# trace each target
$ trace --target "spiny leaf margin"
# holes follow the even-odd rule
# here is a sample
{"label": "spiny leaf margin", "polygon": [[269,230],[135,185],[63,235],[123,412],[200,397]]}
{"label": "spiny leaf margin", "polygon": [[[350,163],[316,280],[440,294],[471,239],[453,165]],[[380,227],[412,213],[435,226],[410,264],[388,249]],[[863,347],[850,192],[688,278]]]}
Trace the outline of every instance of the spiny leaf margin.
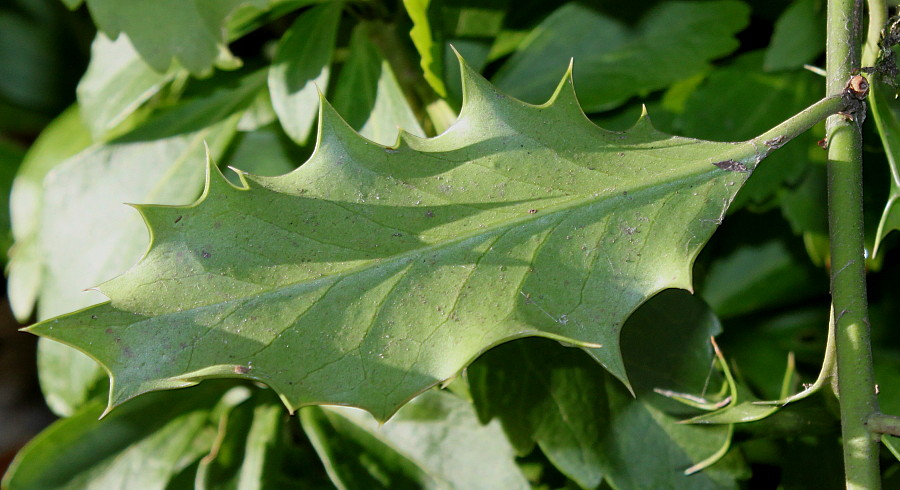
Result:
{"label": "spiny leaf margin", "polygon": [[[111,375],[109,410],[141,393],[194,385],[203,379],[229,377],[257,380],[275,389],[290,410],[311,404],[357,405],[384,421],[415,395],[456,375],[477,356],[493,346],[519,337],[542,336],[582,347],[627,386],[627,378],[617,342],[624,320],[648,298],[668,287],[691,289],[690,267],[749,173],[727,170],[752,169],[772,149],[754,140],[741,143],[714,143],[666,135],[654,129],[645,113],[628,133],[609,132],[595,126],[584,115],[576,99],[570,69],[547,104],[535,106],[504,96],[462,61],[464,105],[457,122],[442,135],[427,140],[402,132],[396,147],[383,147],[358,136],[323,99],[316,150],[309,161],[292,173],[270,178],[241,174],[242,188],[234,187],[210,163],[205,191],[190,207],[137,205],[152,234],[147,254],[129,272],[98,287],[112,301],[29,327],[28,331],[71,345],[95,358]],[[207,214],[230,199],[230,212],[270,211],[269,217],[307,221],[302,234],[292,235],[280,223],[262,238]],[[296,245],[281,250],[283,263],[217,246],[227,238],[235,248],[248,244],[273,254],[272,242],[314,240],[324,250]],[[352,229],[351,240],[323,243],[322,229]],[[459,202],[450,198],[456,185],[464,200],[473,194],[483,201]],[[455,288],[452,302],[443,297],[444,281]],[[191,235],[180,228],[200,218]],[[283,354],[270,354],[274,343],[281,342]],[[398,167],[406,154],[417,164]],[[377,305],[371,314],[363,309],[368,300]],[[344,250],[344,257],[315,257]],[[615,175],[590,163],[614,167]],[[507,194],[536,197],[508,200]],[[335,216],[316,216],[324,207]],[[606,159],[590,162],[593,151]]]}

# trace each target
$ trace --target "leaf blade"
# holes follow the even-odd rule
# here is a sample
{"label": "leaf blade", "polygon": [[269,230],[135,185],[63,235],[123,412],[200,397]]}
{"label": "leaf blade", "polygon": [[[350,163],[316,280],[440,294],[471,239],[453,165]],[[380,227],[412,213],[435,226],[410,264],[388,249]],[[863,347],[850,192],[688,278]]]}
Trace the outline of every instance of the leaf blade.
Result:
{"label": "leaf blade", "polygon": [[[645,117],[628,133],[609,133],[591,124],[579,109],[569,77],[546,106],[531,106],[506,97],[468,68],[463,68],[466,100],[460,119],[447,133],[430,140],[405,135],[397,149],[380,147],[358,137],[326,104],[316,154],[294,173],[272,178],[244,176],[245,188],[236,188],[212,174],[202,199],[190,207],[139,207],[153,232],[153,245],[143,260],[127,274],[100,286],[113,302],[32,327],[30,331],[87,349],[113,374],[110,407],[146,391],[191,385],[210,377],[246,377],[272,385],[290,409],[311,404],[340,404],[364,408],[383,420],[414,395],[455,375],[482,351],[504,341],[525,336],[543,336],[583,346],[617,378],[627,381],[617,339],[624,319],[647,298],[667,287],[690,288],[690,265],[748,173],[721,170],[715,163],[742,161],[751,169],[762,156],[757,143],[715,143],[668,136],[654,130]],[[602,250],[614,245],[616,263]],[[571,294],[572,284],[580,285],[581,295]],[[231,220],[221,219],[221,212],[234,213]],[[184,292],[171,298],[170,287]],[[290,351],[302,350],[302,361]],[[495,157],[506,150],[506,161]]]}

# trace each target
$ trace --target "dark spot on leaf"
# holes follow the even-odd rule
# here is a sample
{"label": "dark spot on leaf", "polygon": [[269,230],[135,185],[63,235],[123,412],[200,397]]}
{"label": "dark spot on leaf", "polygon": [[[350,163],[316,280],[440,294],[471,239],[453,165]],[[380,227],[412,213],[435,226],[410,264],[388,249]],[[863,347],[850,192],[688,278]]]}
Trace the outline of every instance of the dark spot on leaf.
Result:
{"label": "dark spot on leaf", "polygon": [[174,223],[178,223],[182,218],[182,216],[178,216],[175,220]]}
{"label": "dark spot on leaf", "polygon": [[425,215],[426,218],[433,218],[434,216],[434,215],[433,211],[429,210],[427,210],[424,215]]}
{"label": "dark spot on leaf", "polygon": [[202,257],[205,258],[210,258],[211,256],[212,255],[208,252],[204,250],[201,253]]}
{"label": "dark spot on leaf", "polygon": [[236,374],[245,374],[249,373],[250,369],[250,367],[241,365],[235,365],[233,368],[233,372]]}
{"label": "dark spot on leaf", "polygon": [[404,235],[401,233],[393,233],[392,236],[395,237],[401,237]]}
{"label": "dark spot on leaf", "polygon": [[724,170],[734,172],[747,172],[748,170],[745,164],[732,160],[723,161],[712,163],[717,167]]}
{"label": "dark spot on leaf", "polygon": [[536,209],[531,209],[527,212],[530,214],[535,214],[539,211]]}
{"label": "dark spot on leaf", "polygon": [[97,315],[91,315],[91,319],[94,320],[96,320],[98,318]]}

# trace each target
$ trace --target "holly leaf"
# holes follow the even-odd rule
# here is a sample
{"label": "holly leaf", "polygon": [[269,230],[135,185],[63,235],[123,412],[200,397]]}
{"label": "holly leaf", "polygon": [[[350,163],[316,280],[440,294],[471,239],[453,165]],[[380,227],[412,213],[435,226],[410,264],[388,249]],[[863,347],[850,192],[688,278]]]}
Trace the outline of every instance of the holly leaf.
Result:
{"label": "holly leaf", "polygon": [[[524,336],[540,336],[582,347],[619,380],[627,382],[618,339],[623,322],[641,303],[665,288],[691,288],[690,269],[695,256],[716,228],[735,194],[764,155],[806,124],[788,123],[743,143],[719,143],[669,136],[654,129],[646,116],[625,134],[605,131],[592,124],[581,112],[568,74],[548,103],[536,107],[508,97],[463,65],[464,104],[458,121],[442,135],[428,140],[403,133],[396,148],[379,146],[360,137],[323,103],[317,148],[310,160],[294,172],[278,177],[242,175],[243,187],[231,186],[211,164],[204,195],[192,206],[137,206],[152,232],[151,246],[141,261],[125,274],[98,287],[111,301],[30,327],[29,331],[83,349],[111,374],[110,408],[145,392],[193,385],[207,378],[233,377],[254,379],[273,387],[290,409],[316,404],[356,405],[383,421],[415,395],[458,374],[475,356],[495,345]],[[839,109],[840,99],[828,99],[816,111]]]}

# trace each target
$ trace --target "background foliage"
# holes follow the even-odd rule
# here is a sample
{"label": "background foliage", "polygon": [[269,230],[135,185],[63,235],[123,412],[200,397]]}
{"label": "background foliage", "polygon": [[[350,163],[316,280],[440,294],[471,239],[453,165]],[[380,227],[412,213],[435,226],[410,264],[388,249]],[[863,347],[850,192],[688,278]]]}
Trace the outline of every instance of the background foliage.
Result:
{"label": "background foliage", "polygon": [[[7,293],[19,321],[42,320],[105,300],[97,291],[84,291],[125,272],[145,252],[149,238],[139,214],[121,203],[190,204],[204,187],[205,142],[214,161],[260,175],[282,175],[304,162],[314,149],[320,91],[351,126],[375,143],[394,145],[398,129],[430,137],[450,126],[462,102],[459,71],[450,44],[502,91],[531,103],[545,103],[574,57],[575,88],[584,111],[603,129],[624,130],[635,124],[645,103],[655,127],[668,133],[718,141],[753,138],[823,96],[824,80],[802,67],[820,62],[824,47],[824,1],[812,0],[572,2],[429,0],[384,1],[232,0],[228,2],[87,0],[13,0],[0,8],[0,58],[7,74],[0,78],[0,188],[11,209],[0,221],[9,251]],[[11,488],[138,486],[142,488],[336,486],[340,487],[537,488],[727,488],[740,486],[826,488],[842,486],[838,421],[834,396],[822,391],[752,424],[685,425],[677,422],[702,413],[653,389],[705,395],[709,402],[726,401],[720,387],[730,387],[707,339],[715,334],[733,378],[731,403],[781,397],[816,379],[825,347],[829,306],[824,161],[819,127],[769,156],[739,192],[722,226],[694,264],[695,293],[664,291],[642,306],[622,328],[622,352],[636,397],[586,354],[545,339],[524,338],[490,349],[449,385],[416,397],[383,426],[357,408],[308,407],[289,417],[280,400],[262,385],[231,380],[207,381],[192,389],[144,394],[99,419],[109,384],[96,363],[73,349],[42,339],[38,351],[40,386],[47,403],[61,418],[22,449],[3,480]],[[886,213],[877,257],[869,253],[870,301],[882,410],[899,413],[900,346],[890,320],[897,317],[896,262],[892,215]],[[886,154],[870,120],[865,123],[867,230],[873,247],[880,215],[898,186],[894,155]],[[882,104],[883,134],[896,135],[895,102]],[[886,483],[897,477],[898,463],[886,452],[883,466]],[[703,461],[715,464],[689,477],[684,471]]]}

